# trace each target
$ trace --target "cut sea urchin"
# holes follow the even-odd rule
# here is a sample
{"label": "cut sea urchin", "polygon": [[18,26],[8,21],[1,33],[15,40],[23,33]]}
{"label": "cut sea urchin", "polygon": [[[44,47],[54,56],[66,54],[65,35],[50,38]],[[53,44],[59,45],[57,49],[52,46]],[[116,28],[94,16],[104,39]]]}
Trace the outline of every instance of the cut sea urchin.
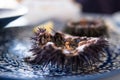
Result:
{"label": "cut sea urchin", "polygon": [[99,59],[103,56],[105,56],[104,50],[108,45],[108,41],[102,38],[86,37],[82,37],[72,36],[59,32],[55,32],[54,34],[50,33],[43,28],[38,28],[38,30],[34,33],[34,37],[32,37],[32,43],[33,41],[32,49],[29,50],[33,53],[33,56],[25,58],[26,61],[33,64],[38,64],[44,67],[50,66],[49,68],[51,69],[53,66],[58,69],[72,71],[72,72],[81,71],[83,69],[88,67],[92,69],[93,67],[99,65],[97,64],[101,62],[101,59]]}

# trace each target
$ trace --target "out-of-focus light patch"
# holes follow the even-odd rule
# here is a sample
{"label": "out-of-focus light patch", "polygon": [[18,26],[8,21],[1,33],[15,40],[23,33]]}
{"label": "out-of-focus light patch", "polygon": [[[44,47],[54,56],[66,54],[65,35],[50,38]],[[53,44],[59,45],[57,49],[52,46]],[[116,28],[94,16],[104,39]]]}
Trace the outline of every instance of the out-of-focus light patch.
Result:
{"label": "out-of-focus light patch", "polygon": [[71,0],[52,0],[54,1],[48,0],[34,0],[36,1],[30,0],[25,0],[21,3],[24,5],[28,7],[29,8],[29,12],[27,16],[26,14],[26,18],[28,18],[31,23],[32,23],[42,20],[40,21],[44,20],[54,18],[62,20],[79,19],[81,10],[81,9],[82,8],[77,5]]}
{"label": "out-of-focus light patch", "polygon": [[17,27],[15,26],[19,27],[17,26],[21,27],[26,26],[29,24],[27,20],[23,17],[19,18],[15,20],[7,25],[6,24],[6,28],[11,27]]}
{"label": "out-of-focus light patch", "polygon": [[16,16],[20,16],[26,14],[28,11],[26,7],[20,6],[13,9],[11,8],[5,9],[7,8],[4,8],[0,9],[0,18],[4,18]]}
{"label": "out-of-focus light patch", "polygon": [[0,9],[3,8],[11,8],[12,9],[17,7],[18,6],[18,2],[17,4],[16,0],[0,0]]}

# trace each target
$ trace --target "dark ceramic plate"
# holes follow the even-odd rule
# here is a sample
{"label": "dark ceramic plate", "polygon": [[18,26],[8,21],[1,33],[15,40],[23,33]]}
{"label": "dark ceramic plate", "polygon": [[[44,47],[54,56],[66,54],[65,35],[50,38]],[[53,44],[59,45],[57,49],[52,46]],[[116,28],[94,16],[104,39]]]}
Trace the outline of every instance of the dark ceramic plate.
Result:
{"label": "dark ceramic plate", "polygon": [[[118,41],[120,38],[119,39],[119,34],[114,31],[109,31],[110,36],[109,38],[110,44],[109,49],[107,49],[108,57],[106,61],[99,67],[99,71],[87,74],[73,75],[67,75],[61,76],[63,75],[55,76],[42,76],[44,75],[42,74],[47,75],[47,72],[45,72],[43,73],[38,65],[31,65],[24,62],[23,58],[31,53],[29,52],[28,52],[31,46],[30,39],[30,38],[33,34],[32,33],[32,28],[34,27],[16,27],[12,28],[7,28],[0,30],[0,80],[88,80],[93,79],[97,80],[103,78],[104,78],[120,73],[120,47],[119,45],[120,41]],[[61,27],[55,27],[55,30],[59,30],[63,28]],[[60,25],[55,22],[56,26],[62,26]]]}
{"label": "dark ceramic plate", "polygon": [[10,8],[0,8],[0,27],[4,27],[5,26],[12,21],[24,15],[27,11],[28,10],[24,7],[20,6],[20,7],[12,9]]}

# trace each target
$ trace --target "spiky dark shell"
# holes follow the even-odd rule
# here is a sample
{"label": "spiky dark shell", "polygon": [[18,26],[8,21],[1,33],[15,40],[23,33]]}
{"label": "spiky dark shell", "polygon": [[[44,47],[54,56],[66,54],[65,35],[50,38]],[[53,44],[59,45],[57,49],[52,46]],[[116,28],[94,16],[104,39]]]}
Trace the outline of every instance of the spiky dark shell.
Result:
{"label": "spiky dark shell", "polygon": [[[64,32],[75,36],[81,36],[94,37],[107,36],[108,37],[107,25],[106,25],[104,21],[100,20],[95,20],[97,21],[93,20],[88,20],[86,19],[85,21],[81,20],[77,22],[78,21],[74,22],[68,22],[68,24],[66,24],[66,26],[64,30]],[[85,25],[82,25],[83,24]]]}
{"label": "spiky dark shell", "polygon": [[[32,37],[33,46],[32,44],[32,49],[30,51],[35,54],[32,54],[36,57],[35,58],[31,60],[30,57],[28,57],[25,59],[26,61],[34,64],[38,64],[43,66],[44,67],[50,64],[52,66],[54,65],[63,69],[66,68],[70,68],[72,70],[79,70],[84,67],[86,66],[90,66],[92,67],[93,65],[97,65],[98,62],[101,62],[100,58],[102,57],[100,56],[104,56],[104,49],[108,46],[108,42],[104,39],[103,38],[83,37],[77,37],[71,36],[66,37],[66,34],[61,33],[57,32],[54,35],[46,32],[46,30],[42,29],[38,29],[40,30],[36,33],[35,34],[33,38]],[[65,43],[69,38],[70,40],[70,38],[74,41],[70,43],[72,44],[70,45],[74,46],[78,45],[81,41],[85,41],[89,42],[83,45],[85,45],[89,43],[89,45],[85,46],[83,50],[84,51],[79,51],[78,50],[77,55],[71,56],[66,56],[66,54],[62,51],[65,49],[61,47],[64,47]],[[53,44],[48,44],[48,43],[52,43]],[[76,49],[78,47],[74,48]],[[69,53],[72,54],[74,53]]]}

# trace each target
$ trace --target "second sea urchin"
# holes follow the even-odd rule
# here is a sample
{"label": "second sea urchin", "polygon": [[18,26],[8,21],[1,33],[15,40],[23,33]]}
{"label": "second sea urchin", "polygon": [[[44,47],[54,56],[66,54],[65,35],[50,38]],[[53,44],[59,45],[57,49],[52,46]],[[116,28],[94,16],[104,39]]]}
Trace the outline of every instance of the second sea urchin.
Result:
{"label": "second sea urchin", "polygon": [[80,21],[76,21],[75,23],[75,21],[69,22],[67,23],[65,28],[64,31],[65,32],[72,35],[76,36],[80,36],[95,37],[108,36],[108,33],[107,26],[103,20],[93,20],[81,19]]}

